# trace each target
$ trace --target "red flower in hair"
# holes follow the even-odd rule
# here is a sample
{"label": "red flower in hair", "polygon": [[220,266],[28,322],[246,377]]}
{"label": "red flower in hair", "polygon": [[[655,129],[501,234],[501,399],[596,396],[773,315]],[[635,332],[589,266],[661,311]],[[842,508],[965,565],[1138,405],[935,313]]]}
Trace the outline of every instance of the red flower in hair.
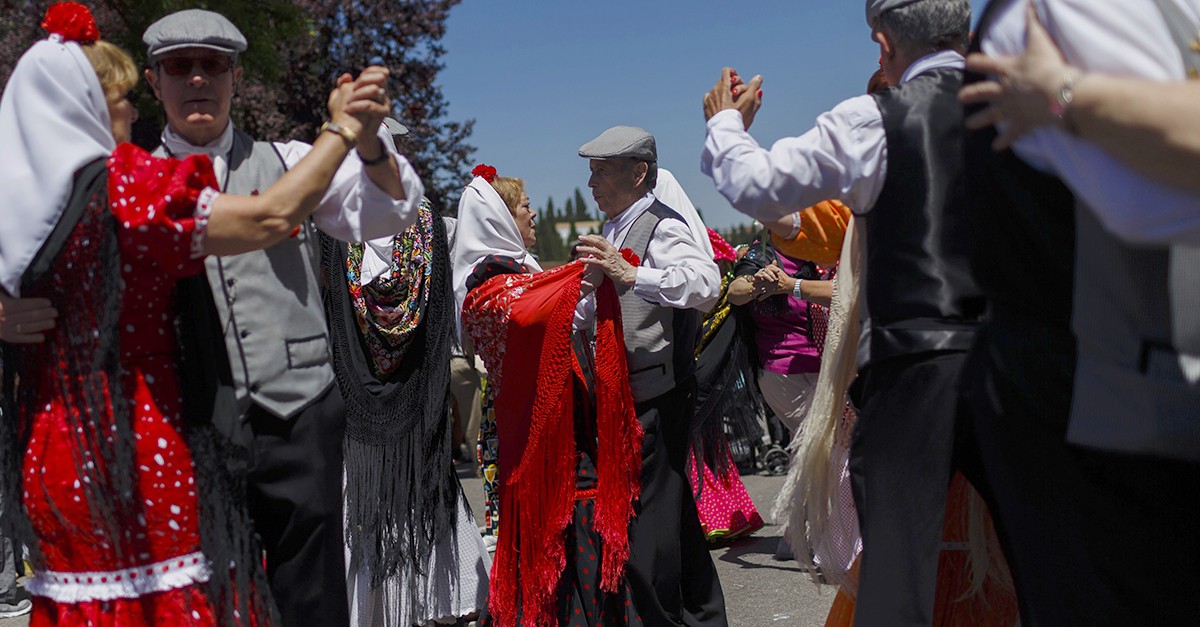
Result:
{"label": "red flower in hair", "polygon": [[95,42],[101,37],[92,14],[88,8],[75,2],[60,2],[50,6],[42,23],[41,27],[51,33],[61,36],[64,41],[72,41],[82,44],[90,44]]}
{"label": "red flower in hair", "polygon": [[711,228],[707,228],[707,233],[714,251],[714,261],[728,261],[732,262],[737,260],[736,250],[717,232]]}
{"label": "red flower in hair", "polygon": [[484,178],[488,183],[492,183],[497,175],[497,171],[495,167],[484,164],[481,163],[475,166],[471,173],[472,175]]}

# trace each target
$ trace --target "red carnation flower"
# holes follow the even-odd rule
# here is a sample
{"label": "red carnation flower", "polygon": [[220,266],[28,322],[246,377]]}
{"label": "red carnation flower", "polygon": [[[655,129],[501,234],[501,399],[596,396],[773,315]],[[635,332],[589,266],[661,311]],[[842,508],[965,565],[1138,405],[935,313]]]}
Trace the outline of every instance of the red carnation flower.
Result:
{"label": "red carnation flower", "polygon": [[488,183],[492,183],[497,175],[497,171],[495,167],[484,164],[481,163],[475,166],[471,173],[472,175],[484,178]]}
{"label": "red carnation flower", "polygon": [[631,248],[624,248],[619,250],[626,262],[633,266],[641,266],[641,261],[637,254],[633,252]]}
{"label": "red carnation flower", "polygon": [[90,44],[95,42],[101,37],[92,14],[88,8],[75,2],[61,2],[50,6],[42,23],[41,27],[51,33],[61,36],[64,41],[72,41],[82,44]]}

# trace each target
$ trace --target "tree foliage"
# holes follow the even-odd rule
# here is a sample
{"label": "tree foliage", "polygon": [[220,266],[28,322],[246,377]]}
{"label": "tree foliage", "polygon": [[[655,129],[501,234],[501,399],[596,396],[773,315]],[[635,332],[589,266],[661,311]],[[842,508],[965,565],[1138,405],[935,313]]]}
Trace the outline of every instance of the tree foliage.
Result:
{"label": "tree foliage", "polygon": [[[441,45],[449,10],[461,0],[407,0],[403,2],[363,2],[355,0],[192,0],[84,0],[95,15],[103,37],[129,51],[138,61],[145,63],[145,49],[140,36],[152,22],[169,13],[186,8],[205,8],[225,15],[248,37],[249,49],[239,58],[245,70],[234,104],[235,124],[255,137],[268,140],[311,139],[326,117],[325,102],[336,77],[345,72],[355,74],[368,64],[381,63],[392,69],[390,84],[396,115],[411,131],[400,144],[426,184],[426,194],[438,209],[448,207],[457,197],[473,148],[467,143],[474,121],[448,121],[447,103],[436,80],[445,50]],[[17,60],[32,43],[46,35],[38,26],[52,0],[0,0],[0,84],[6,83]],[[161,108],[144,85],[133,96],[141,118],[135,130],[135,142],[155,144],[163,123]]]}

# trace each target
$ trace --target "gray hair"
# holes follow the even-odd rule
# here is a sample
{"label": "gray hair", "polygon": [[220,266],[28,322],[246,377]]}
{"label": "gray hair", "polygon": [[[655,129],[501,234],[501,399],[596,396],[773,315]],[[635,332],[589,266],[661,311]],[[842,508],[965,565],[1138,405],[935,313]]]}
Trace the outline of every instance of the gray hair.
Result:
{"label": "gray hair", "polygon": [[874,28],[892,38],[896,47],[907,52],[926,54],[948,49],[965,52],[969,44],[971,13],[970,0],[922,0],[905,6],[882,13],[876,20]]}

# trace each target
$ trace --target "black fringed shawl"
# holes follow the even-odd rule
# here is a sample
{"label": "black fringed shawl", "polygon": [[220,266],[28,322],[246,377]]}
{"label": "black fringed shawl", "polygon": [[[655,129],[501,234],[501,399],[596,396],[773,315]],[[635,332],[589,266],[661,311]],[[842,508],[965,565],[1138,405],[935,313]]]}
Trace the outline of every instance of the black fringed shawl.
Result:
{"label": "black fringed shawl", "polygon": [[[107,170],[103,159],[81,167],[63,216],[23,276],[22,294],[49,296],[59,313],[56,330],[47,334],[46,343],[25,350],[49,351],[63,369],[59,372],[29,372],[22,368],[22,348],[4,345],[4,419],[0,423],[0,483],[5,529],[31,550],[36,565],[40,562],[37,539],[27,518],[21,496],[21,466],[29,436],[27,416],[33,409],[14,402],[21,394],[15,388],[16,377],[54,376],[79,414],[69,416],[71,430],[79,434],[77,451],[103,463],[91,464],[85,459],[72,460],[84,470],[86,493],[93,520],[113,538],[127,537],[134,529],[124,518],[140,509],[133,489],[139,472],[135,469],[132,425],[123,389],[118,326],[124,288],[117,225],[107,205]],[[203,588],[220,625],[239,626],[278,624],[278,619],[246,505],[246,452],[233,446],[214,424],[236,425],[238,414],[219,320],[205,276],[186,278],[176,285],[179,374],[183,399],[184,435],[192,457],[197,489],[201,549],[214,571]],[[81,530],[81,537],[92,537],[94,530]]]}
{"label": "black fringed shawl", "polygon": [[730,440],[755,441],[763,436],[758,421],[764,403],[757,387],[757,371],[744,335],[738,332],[738,321],[726,294],[732,278],[728,273],[723,279],[722,292],[717,305],[703,320],[701,338],[696,354],[697,401],[690,442],[697,459],[722,477],[737,470],[731,463]]}
{"label": "black fringed shawl", "polygon": [[[347,405],[345,441],[347,543],[353,555],[367,567],[373,587],[398,573],[407,559],[414,571],[423,573],[435,542],[455,531],[455,518],[460,490],[452,467],[448,410],[449,364],[454,322],[447,237],[442,220],[434,215],[428,300],[415,306],[424,308],[421,321],[396,368],[389,374],[377,374],[380,370],[372,366],[351,300],[347,275],[348,245],[322,234],[322,256],[327,284],[326,302],[329,314],[336,380]],[[429,212],[424,202],[420,211]]]}

